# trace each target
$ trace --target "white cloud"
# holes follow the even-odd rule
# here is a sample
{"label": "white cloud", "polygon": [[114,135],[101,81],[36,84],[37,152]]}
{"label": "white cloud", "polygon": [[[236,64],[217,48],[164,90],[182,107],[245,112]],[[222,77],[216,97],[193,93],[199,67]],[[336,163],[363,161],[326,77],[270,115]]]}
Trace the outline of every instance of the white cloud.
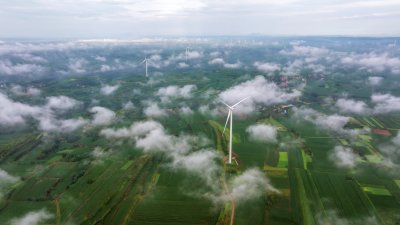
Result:
{"label": "white cloud", "polygon": [[216,57],[220,56],[221,54],[221,53],[217,51],[212,51],[214,52],[209,53],[210,56],[215,58]]}
{"label": "white cloud", "polygon": [[86,71],[84,67],[88,62],[84,59],[71,59],[69,62],[68,67],[71,72],[79,74],[82,73],[86,73]]}
{"label": "white cloud", "polygon": [[47,98],[47,104],[42,106],[33,106],[19,102],[15,102],[7,97],[5,94],[0,93],[0,103],[3,107],[0,108],[0,125],[7,126],[12,126],[23,125],[27,119],[32,118],[38,121],[39,129],[46,131],[69,132],[78,129],[88,122],[82,118],[72,119],[56,119],[58,113],[62,113],[77,106],[80,102],[65,96],[55,96]]}
{"label": "white cloud", "polygon": [[21,178],[10,175],[7,171],[3,170],[0,167],[0,201],[1,201],[4,194],[3,192],[7,192],[5,191],[12,185],[20,180],[20,179]]}
{"label": "white cloud", "polygon": [[185,135],[175,136],[168,134],[162,125],[158,122],[150,120],[151,121],[142,121],[133,123],[130,127],[115,129],[108,128],[101,130],[100,134],[108,138],[127,138],[135,141],[135,146],[146,152],[163,152],[170,160],[169,166],[174,169],[179,169],[197,176],[211,189],[202,194],[199,190],[189,192],[198,196],[210,198],[215,202],[230,201],[231,196],[237,201],[242,202],[251,199],[258,198],[269,192],[277,192],[263,173],[257,169],[251,169],[234,178],[231,183],[231,194],[222,193],[218,180],[218,174],[221,169],[220,165],[215,161],[222,159],[216,150],[203,148],[211,143],[207,138],[200,136],[191,136]]}
{"label": "white cloud", "polygon": [[96,56],[95,58],[97,61],[104,62],[107,60],[105,57],[101,56]]}
{"label": "white cloud", "polygon": [[115,138],[120,139],[130,139],[135,141],[135,146],[145,152],[161,152],[165,154],[169,167],[176,170],[182,170],[197,176],[204,181],[206,185],[215,191],[219,184],[217,181],[217,175],[221,168],[220,165],[215,161],[222,158],[215,149],[204,148],[212,143],[210,140],[203,136],[194,136],[186,135],[174,136],[169,134],[159,122],[150,120],[148,121],[142,121],[133,123],[130,127],[116,129],[108,128],[101,130],[100,134],[109,139]]}
{"label": "white cloud", "polygon": [[393,138],[387,143],[379,146],[379,150],[383,153],[384,158],[384,162],[383,164],[388,167],[394,167],[394,171],[398,171],[400,168],[400,150],[399,152],[400,146],[400,132]]}
{"label": "white cloud", "polygon": [[115,112],[114,112],[111,110],[104,107],[96,106],[94,107],[92,107],[89,111],[94,114],[91,123],[94,125],[101,125],[99,126],[105,125],[109,125],[114,119],[115,121],[116,116]]}
{"label": "white cloud", "polygon": [[371,96],[371,97],[372,102],[375,103],[374,112],[374,113],[378,114],[385,113],[400,111],[400,97],[393,96],[389,94],[375,94]]}
{"label": "white cloud", "polygon": [[171,86],[161,88],[157,91],[156,95],[159,96],[163,103],[164,102],[168,102],[172,99],[170,98],[183,98],[187,99],[192,97],[192,92],[196,90],[198,86],[194,85],[187,85],[180,87],[175,85],[171,85]]}
{"label": "white cloud", "polygon": [[400,74],[400,59],[396,57],[391,56],[386,53],[379,54],[375,53],[355,54],[353,53],[341,59],[341,62],[344,64],[359,66],[362,68],[360,69],[366,69],[371,72],[382,72],[386,70],[388,70],[393,73],[396,74]]}
{"label": "white cloud", "polygon": [[230,69],[236,69],[241,67],[241,63],[239,62],[235,62],[237,63],[224,63],[224,67]]}
{"label": "white cloud", "polygon": [[285,76],[293,76],[298,75],[301,69],[306,67],[306,66],[302,60],[297,59],[292,62],[288,63],[285,67],[282,68],[282,70],[281,74]]}
{"label": "white cloud", "polygon": [[0,124],[8,126],[12,126],[25,123],[25,118],[32,117],[36,118],[39,117],[43,110],[39,107],[35,106],[31,106],[23,103],[15,102],[11,100],[5,95],[1,93],[0,94],[0,105],[3,107],[0,107]]}
{"label": "white cloud", "polygon": [[308,57],[312,56],[313,57],[322,57],[329,54],[330,52],[328,49],[324,48],[315,47],[309,46],[297,45],[293,45],[293,47],[291,51],[285,50],[281,50],[280,53],[282,54],[298,56]]}
{"label": "white cloud", "polygon": [[57,119],[51,114],[47,114],[49,115],[44,115],[39,118],[39,129],[45,131],[67,132],[71,132],[76,130],[80,128],[88,123],[87,120],[84,119],[80,117],[76,119],[67,119],[65,120]]}
{"label": "white cloud", "polygon": [[0,60],[0,75],[16,75],[37,74],[41,73],[45,71],[45,68],[39,65],[33,64],[14,64],[8,60]]}
{"label": "white cloud", "polygon": [[101,65],[100,71],[103,72],[107,72],[112,70],[111,66],[107,65]]}
{"label": "white cloud", "polygon": [[358,218],[344,218],[338,215],[339,214],[335,211],[327,209],[326,210],[325,208],[323,216],[320,212],[316,217],[317,220],[317,224],[322,224],[343,225],[361,225],[365,224],[372,225],[379,225],[381,224],[375,217],[371,216],[366,216]]}
{"label": "white cloud", "polygon": [[269,72],[279,71],[280,69],[280,65],[275,63],[261,62],[255,62],[254,65],[257,69],[258,70],[265,73],[271,73]]}
{"label": "white cloud", "polygon": [[234,63],[230,63],[224,62],[226,61],[222,58],[215,58],[211,60],[208,63],[208,64],[213,65],[222,65],[226,68],[231,69],[236,69],[241,67],[243,65],[239,62]]}
{"label": "white cloud", "polygon": [[46,107],[57,110],[68,110],[73,108],[79,105],[81,102],[66,96],[54,96],[50,97],[46,97],[47,101]]}
{"label": "white cloud", "polygon": [[211,60],[208,62],[210,65],[219,65],[217,64],[221,65],[225,64],[225,62],[223,58],[215,58]]}
{"label": "white cloud", "polygon": [[265,105],[269,105],[287,102],[301,95],[301,92],[297,90],[294,90],[290,93],[284,91],[279,88],[275,83],[271,83],[262,76],[258,76],[251,80],[247,81],[235,86],[228,89],[219,94],[219,98],[223,101],[231,105],[249,96],[249,98],[241,103],[236,109],[239,113],[250,113],[254,111],[257,104]]}
{"label": "white cloud", "polygon": [[345,125],[349,122],[350,118],[336,114],[331,115],[327,115],[308,108],[293,108],[294,113],[293,116],[298,120],[304,120],[312,123],[319,127],[319,128],[337,133],[344,135],[349,135],[350,137],[354,137],[359,134],[368,132],[368,129],[345,129]]}
{"label": "white cloud", "polygon": [[95,159],[100,160],[107,157],[111,155],[111,151],[106,151],[100,147],[96,146],[98,147],[95,147],[91,153],[91,154]]}
{"label": "white cloud", "polygon": [[201,105],[198,109],[200,113],[204,114],[205,115],[209,115],[216,116],[220,114],[220,110],[219,112],[218,108],[214,107],[210,108],[210,105]]}
{"label": "white cloud", "polygon": [[131,110],[135,108],[134,104],[130,101],[127,102],[123,104],[123,109],[127,110]]}
{"label": "white cloud", "polygon": [[266,142],[264,143],[272,142],[276,142],[277,140],[277,130],[275,127],[267,125],[261,124],[255,124],[257,125],[252,125],[247,128],[246,131],[249,135],[250,139],[261,142]]}
{"label": "white cloud", "polygon": [[381,83],[383,79],[383,77],[373,76],[371,77],[369,77],[368,80],[371,86],[376,86],[380,84],[381,84]]}
{"label": "white cloud", "polygon": [[196,174],[199,177],[203,178],[209,187],[214,188],[216,184],[215,180],[217,177],[220,167],[216,164],[216,160],[221,158],[217,151],[213,149],[203,149],[201,150],[186,154],[173,154],[171,166],[175,169],[181,169],[190,173]]}
{"label": "white cloud", "polygon": [[186,68],[190,66],[186,63],[182,62],[181,62],[179,63],[178,64],[178,68]]}
{"label": "white cloud", "polygon": [[270,182],[267,178],[264,173],[263,173],[257,169],[248,169],[238,176],[234,178],[231,184],[231,195],[237,202],[242,202],[253,199],[258,199],[269,192],[269,193],[273,192],[278,193],[278,190],[273,187]]}
{"label": "white cloud", "polygon": [[341,112],[348,113],[353,113],[363,115],[372,113],[373,114],[381,114],[400,111],[400,98],[389,94],[373,94],[371,97],[371,102],[375,105],[371,108],[368,107],[365,102],[361,101],[357,101],[349,99],[338,99],[335,105]]}
{"label": "white cloud", "polygon": [[29,53],[17,53],[13,55],[16,56],[26,61],[31,62],[42,63],[46,63],[47,61],[47,60],[39,56],[36,56]]}
{"label": "white cloud", "polygon": [[179,136],[179,137],[168,134],[162,125],[158,122],[151,120],[147,121],[142,121],[133,123],[130,127],[126,128],[122,128],[116,129],[108,128],[101,130],[100,134],[108,138],[122,138],[126,139],[126,138],[135,140],[136,147],[141,149],[146,152],[167,152],[171,156],[175,154],[179,154],[180,155],[189,153],[192,149],[194,145],[204,146],[205,143],[207,145],[211,142],[207,141],[204,141],[204,138],[192,136],[184,135]]}
{"label": "white cloud", "polygon": [[114,93],[120,86],[120,85],[105,85],[101,87],[100,92],[104,95],[110,95]]}
{"label": "white cloud", "polygon": [[172,56],[168,58],[167,62],[171,63],[172,62],[186,60],[191,60],[200,59],[204,57],[204,56],[203,52],[199,51],[194,51],[188,51],[186,55],[186,52],[178,54],[179,55],[172,55]]}
{"label": "white cloud", "polygon": [[159,123],[155,121],[150,120],[148,121],[143,121],[134,123],[128,128],[113,129],[109,128],[103,129],[100,133],[100,134],[105,136],[108,138],[133,138],[136,136],[142,136],[148,133],[153,130],[161,129],[164,130],[163,126]]}
{"label": "white cloud", "polygon": [[162,117],[167,115],[167,113],[163,108],[162,110],[156,102],[148,102],[144,104],[148,105],[143,109],[143,113],[148,117],[153,117],[157,118],[158,117]]}
{"label": "white cloud", "polygon": [[33,87],[29,87],[25,88],[19,85],[12,85],[10,89],[11,92],[16,95],[21,96],[37,96],[41,94],[41,90],[37,88]]}
{"label": "white cloud", "polygon": [[0,169],[0,188],[7,184],[14,183],[20,180],[18,179],[20,178],[10,175],[7,171]]}
{"label": "white cloud", "polygon": [[15,218],[11,220],[10,220],[9,224],[12,225],[36,225],[41,224],[50,219],[54,217],[53,215],[46,211],[47,210],[42,209],[42,210],[30,212],[26,214],[19,218]]}
{"label": "white cloud", "polygon": [[335,105],[337,107],[338,107],[341,112],[348,113],[363,114],[367,114],[371,111],[370,110],[364,101],[357,101],[349,99],[345,99],[341,98],[343,99],[338,99]]}
{"label": "white cloud", "polygon": [[192,109],[190,107],[186,106],[182,106],[179,110],[180,113],[184,115],[192,115],[194,113]]}
{"label": "white cloud", "polygon": [[330,160],[336,164],[336,166],[343,168],[352,168],[356,165],[356,161],[357,155],[356,156],[351,148],[349,148],[341,146],[336,146],[333,151],[330,155]]}
{"label": "white cloud", "polygon": [[198,59],[203,57],[203,53],[198,51],[188,51],[186,56],[186,52],[185,54],[185,58],[187,55],[187,59]]}

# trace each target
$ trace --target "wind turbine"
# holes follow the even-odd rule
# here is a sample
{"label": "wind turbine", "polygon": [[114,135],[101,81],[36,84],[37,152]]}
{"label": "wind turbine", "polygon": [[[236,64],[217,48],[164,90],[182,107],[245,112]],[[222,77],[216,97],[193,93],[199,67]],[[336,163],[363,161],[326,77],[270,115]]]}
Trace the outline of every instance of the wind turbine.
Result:
{"label": "wind turbine", "polygon": [[188,60],[189,48],[190,47],[186,47],[185,54],[185,61],[187,61]]}
{"label": "wind turbine", "polygon": [[229,151],[229,164],[233,163],[232,162],[232,132],[233,126],[232,128],[233,122],[233,111],[237,105],[238,105],[245,100],[249,98],[250,97],[247,97],[243,99],[231,106],[223,102],[222,103],[228,107],[228,114],[225,125],[224,129],[222,133],[223,135],[225,131],[229,120],[230,120],[230,126]]}
{"label": "wind turbine", "polygon": [[148,60],[146,56],[145,59],[139,64],[141,64],[145,63],[146,77],[148,77]]}

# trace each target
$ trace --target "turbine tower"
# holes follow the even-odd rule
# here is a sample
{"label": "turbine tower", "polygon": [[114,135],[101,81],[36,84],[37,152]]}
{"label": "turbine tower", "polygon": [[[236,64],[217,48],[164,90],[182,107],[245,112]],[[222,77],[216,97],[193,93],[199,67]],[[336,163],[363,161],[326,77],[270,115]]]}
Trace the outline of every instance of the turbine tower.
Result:
{"label": "turbine tower", "polygon": [[146,77],[148,77],[148,60],[146,56],[145,58],[140,64],[146,63],[145,64]]}
{"label": "turbine tower", "polygon": [[232,139],[233,121],[233,111],[237,105],[238,105],[245,100],[249,98],[250,97],[247,97],[243,99],[231,106],[223,102],[222,103],[228,107],[228,114],[225,125],[224,129],[222,133],[223,135],[224,133],[226,128],[229,120],[230,120],[230,128],[229,145],[229,164],[233,163],[232,162]]}
{"label": "turbine tower", "polygon": [[189,48],[190,47],[186,47],[185,54],[185,61],[187,61],[188,60]]}

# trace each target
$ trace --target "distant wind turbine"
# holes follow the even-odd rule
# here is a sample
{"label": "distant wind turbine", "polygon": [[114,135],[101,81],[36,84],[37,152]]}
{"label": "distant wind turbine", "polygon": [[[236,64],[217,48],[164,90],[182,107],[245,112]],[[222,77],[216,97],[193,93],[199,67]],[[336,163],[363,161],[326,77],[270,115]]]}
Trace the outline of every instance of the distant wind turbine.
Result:
{"label": "distant wind turbine", "polygon": [[140,64],[146,63],[145,64],[146,77],[148,77],[148,60],[146,56],[145,58]]}
{"label": "distant wind turbine", "polygon": [[187,61],[188,60],[189,48],[190,47],[186,47],[185,54],[185,60]]}
{"label": "distant wind turbine", "polygon": [[233,163],[232,162],[232,139],[233,121],[233,111],[237,105],[238,105],[245,100],[249,98],[250,97],[247,97],[243,99],[231,106],[223,102],[222,103],[228,107],[228,114],[225,125],[224,129],[222,133],[223,135],[225,131],[229,120],[230,120],[230,126],[229,151],[229,164]]}

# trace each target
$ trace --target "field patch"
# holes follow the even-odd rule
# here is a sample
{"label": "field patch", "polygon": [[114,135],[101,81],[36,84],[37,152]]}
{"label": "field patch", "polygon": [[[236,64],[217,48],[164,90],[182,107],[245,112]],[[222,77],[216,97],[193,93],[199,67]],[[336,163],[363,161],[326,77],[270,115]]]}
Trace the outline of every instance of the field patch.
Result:
{"label": "field patch", "polygon": [[280,151],[279,154],[279,159],[277,167],[280,168],[287,168],[288,164],[288,153],[283,151]]}
{"label": "field patch", "polygon": [[366,185],[362,184],[362,190],[367,193],[369,194],[378,195],[387,196],[391,196],[391,194],[388,189],[387,190],[384,186],[370,185]]}

